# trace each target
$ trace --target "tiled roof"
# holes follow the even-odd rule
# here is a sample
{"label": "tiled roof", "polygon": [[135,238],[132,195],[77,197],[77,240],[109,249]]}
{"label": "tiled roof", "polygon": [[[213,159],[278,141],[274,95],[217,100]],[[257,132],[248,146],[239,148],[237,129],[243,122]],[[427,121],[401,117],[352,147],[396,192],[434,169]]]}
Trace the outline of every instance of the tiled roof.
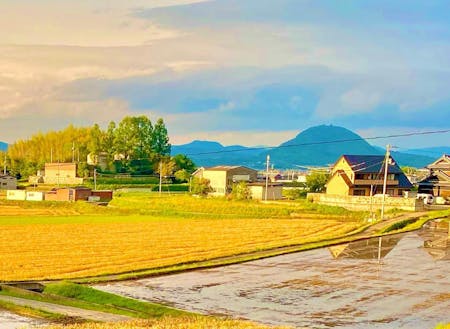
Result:
{"label": "tiled roof", "polygon": [[[379,173],[383,170],[384,166],[383,165],[385,157],[384,155],[343,155],[343,156],[351,167],[354,172],[363,173]],[[388,173],[398,174],[403,173],[402,171],[393,158],[391,156],[391,162],[388,167]]]}

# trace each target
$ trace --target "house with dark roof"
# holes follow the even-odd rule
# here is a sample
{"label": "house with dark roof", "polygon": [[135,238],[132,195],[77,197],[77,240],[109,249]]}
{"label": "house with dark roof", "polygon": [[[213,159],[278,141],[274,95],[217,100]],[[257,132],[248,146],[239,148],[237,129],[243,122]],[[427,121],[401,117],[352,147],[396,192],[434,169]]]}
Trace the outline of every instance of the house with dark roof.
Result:
{"label": "house with dark roof", "polygon": [[[334,165],[332,169],[330,178],[327,184],[326,194],[339,195],[347,195],[368,196],[383,193],[384,176],[385,168],[385,155],[342,155]],[[388,168],[386,180],[386,194],[393,196],[402,196],[404,191],[409,191],[413,186],[393,158],[390,156],[388,162]]]}
{"label": "house with dark roof", "polygon": [[445,155],[445,154],[434,162],[427,166],[429,173],[427,177],[423,180],[418,183],[419,187],[419,193],[428,193],[437,196],[446,197],[450,197],[450,155]]}
{"label": "house with dark roof", "polygon": [[232,188],[234,183],[238,183],[242,181],[249,183],[257,181],[257,171],[253,169],[242,166],[218,166],[206,168],[202,167],[196,170],[193,174],[194,177],[209,179],[210,185],[213,191],[211,195],[223,196],[231,193]]}

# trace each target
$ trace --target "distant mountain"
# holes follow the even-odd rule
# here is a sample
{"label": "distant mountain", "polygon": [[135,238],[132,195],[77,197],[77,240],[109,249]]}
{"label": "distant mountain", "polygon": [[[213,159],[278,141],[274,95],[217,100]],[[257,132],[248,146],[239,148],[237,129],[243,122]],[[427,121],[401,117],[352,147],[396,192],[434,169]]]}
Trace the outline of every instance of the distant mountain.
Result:
{"label": "distant mountain", "polygon": [[450,154],[450,147],[448,146],[442,146],[440,147],[432,147],[428,148],[412,149],[406,150],[405,153],[406,153],[425,156],[430,157],[436,159],[440,158],[443,154]]}
{"label": "distant mountain", "polygon": [[191,143],[180,145],[173,145],[171,149],[171,155],[180,154],[185,154],[191,158],[195,162],[197,166],[233,165],[242,165],[251,167],[255,167],[255,163],[254,156],[257,155],[261,152],[259,148],[253,149],[238,145],[228,146],[224,146],[217,142],[195,140]]}
{"label": "distant mountain", "polygon": [[[375,155],[384,154],[385,150],[379,147],[371,145],[359,135],[345,128],[331,125],[321,125],[305,129],[294,138],[276,147],[265,150],[261,147],[249,148],[240,145],[224,146],[217,142],[205,141],[194,141],[188,144],[172,146],[172,155],[179,154],[186,154],[199,166],[230,165],[242,165],[257,169],[265,169],[266,155],[270,154],[270,163],[277,169],[302,168],[312,166],[327,166],[333,164],[342,154],[369,155]],[[433,162],[436,158],[417,154],[412,154],[400,152],[392,152],[394,159],[402,166],[423,167]]]}
{"label": "distant mountain", "polygon": [[383,153],[376,149],[361,137],[348,129],[341,127],[329,125],[322,125],[309,128],[300,133],[294,138],[282,144],[277,148],[270,152],[271,161],[276,167],[291,168],[304,165],[313,166],[322,166],[332,164],[343,154],[372,155],[382,154]]}
{"label": "distant mountain", "polygon": [[8,146],[8,144],[4,142],[1,142],[0,140],[0,151],[4,151],[7,150]]}

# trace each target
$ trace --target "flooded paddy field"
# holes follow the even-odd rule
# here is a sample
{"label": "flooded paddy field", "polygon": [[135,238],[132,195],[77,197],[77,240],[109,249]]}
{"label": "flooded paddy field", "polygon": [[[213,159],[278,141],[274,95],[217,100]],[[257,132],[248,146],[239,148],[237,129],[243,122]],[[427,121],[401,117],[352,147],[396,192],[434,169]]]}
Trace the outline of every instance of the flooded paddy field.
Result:
{"label": "flooded paddy field", "polygon": [[378,329],[393,328],[423,329],[432,328],[439,322],[450,322],[450,248],[448,224],[433,222],[420,231],[404,234],[367,240],[299,253],[285,255],[236,265],[139,280],[95,286],[100,289],[136,298],[165,304],[191,311],[207,314],[220,314],[275,325],[289,325],[301,328],[374,328]]}
{"label": "flooded paddy field", "polygon": [[21,328],[21,329],[34,327],[45,324],[44,320],[39,320],[25,317],[18,315],[5,311],[0,310],[0,329],[16,329]]}

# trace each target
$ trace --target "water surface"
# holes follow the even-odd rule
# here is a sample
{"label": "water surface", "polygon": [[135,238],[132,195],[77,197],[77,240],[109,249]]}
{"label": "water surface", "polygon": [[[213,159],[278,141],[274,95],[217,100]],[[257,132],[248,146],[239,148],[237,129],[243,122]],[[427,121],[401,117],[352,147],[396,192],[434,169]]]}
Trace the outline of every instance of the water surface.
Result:
{"label": "water surface", "polygon": [[418,329],[433,328],[438,322],[450,322],[450,250],[448,224],[433,223],[420,231],[383,238],[381,244],[378,238],[316,250],[286,255],[224,267],[99,286],[96,288],[132,297],[174,306],[182,309],[208,314],[221,314],[268,324],[313,328],[375,328],[379,329],[396,328]]}

